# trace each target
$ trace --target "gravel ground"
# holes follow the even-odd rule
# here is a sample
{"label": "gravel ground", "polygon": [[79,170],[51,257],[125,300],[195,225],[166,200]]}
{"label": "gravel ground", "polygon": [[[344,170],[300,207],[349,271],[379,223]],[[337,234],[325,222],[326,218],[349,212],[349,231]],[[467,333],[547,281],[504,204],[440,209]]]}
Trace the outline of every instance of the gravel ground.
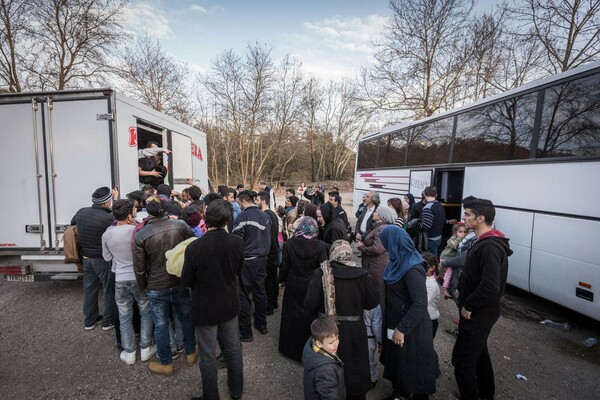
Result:
{"label": "gravel ground", "polygon": [[[198,366],[188,368],[183,357],[175,361],[176,373],[171,377],[162,377],[149,374],[146,363],[137,362],[134,366],[127,366],[118,359],[114,331],[104,332],[100,328],[87,332],[83,328],[82,304],[83,290],[81,282],[18,283],[0,281],[0,327],[2,348],[0,352],[0,399],[138,399],[142,398],[165,399],[180,399],[202,395]],[[495,370],[497,399],[600,399],[600,345],[590,348],[583,347],[582,341],[590,336],[600,337],[600,324],[533,296],[509,287],[503,303],[503,314],[491,333],[489,345]],[[243,345],[245,382],[244,399],[302,399],[302,366],[280,355],[277,350],[280,313],[280,308],[268,320],[269,334],[254,333],[255,341]],[[452,302],[442,300],[440,326],[435,342],[442,374],[438,380],[438,390],[432,399],[455,399],[456,386],[450,361],[454,339],[441,332],[453,327],[452,319],[457,313]],[[391,394],[391,384],[382,380],[369,394],[368,399],[382,399]],[[569,332],[539,324],[545,318],[576,325]],[[225,369],[219,375],[222,398],[227,398]],[[529,381],[517,380],[515,374],[523,374]]]}

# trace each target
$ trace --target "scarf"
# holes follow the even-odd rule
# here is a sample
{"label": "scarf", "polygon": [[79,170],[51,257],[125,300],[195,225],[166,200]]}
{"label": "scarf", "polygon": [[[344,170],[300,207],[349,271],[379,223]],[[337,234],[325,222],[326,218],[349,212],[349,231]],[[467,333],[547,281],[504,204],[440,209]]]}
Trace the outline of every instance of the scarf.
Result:
{"label": "scarf", "polygon": [[382,244],[389,254],[389,261],[383,275],[384,281],[391,284],[398,282],[408,270],[414,267],[421,267],[423,259],[420,253],[416,250],[413,242],[409,235],[401,228],[395,225],[389,225],[380,232],[380,239]]}
{"label": "scarf", "polygon": [[311,239],[317,236],[319,232],[317,221],[313,218],[308,216],[304,216],[298,220],[294,223],[294,229],[293,237],[302,237],[307,239]]}

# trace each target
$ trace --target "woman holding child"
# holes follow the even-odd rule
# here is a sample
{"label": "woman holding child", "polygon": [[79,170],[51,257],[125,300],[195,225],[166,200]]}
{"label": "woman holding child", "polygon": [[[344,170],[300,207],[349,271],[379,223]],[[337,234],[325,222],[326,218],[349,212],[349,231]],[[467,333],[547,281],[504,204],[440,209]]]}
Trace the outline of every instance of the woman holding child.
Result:
{"label": "woman holding child", "polygon": [[436,362],[432,334],[432,323],[427,310],[428,303],[425,272],[422,256],[415,248],[410,236],[398,226],[392,225],[381,230],[380,238],[389,255],[389,262],[383,276],[386,288],[384,326],[384,347],[381,360],[384,364],[384,378],[391,381],[394,392],[390,399],[408,399],[411,393],[414,400],[426,399],[436,391]]}

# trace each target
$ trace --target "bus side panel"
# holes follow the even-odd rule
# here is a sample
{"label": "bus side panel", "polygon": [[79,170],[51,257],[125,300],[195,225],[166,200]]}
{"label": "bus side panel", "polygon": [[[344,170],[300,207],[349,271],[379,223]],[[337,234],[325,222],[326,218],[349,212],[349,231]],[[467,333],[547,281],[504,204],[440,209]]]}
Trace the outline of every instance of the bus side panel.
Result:
{"label": "bus side panel", "polygon": [[44,231],[44,239],[48,246],[48,233],[50,228],[47,223],[46,190],[43,147],[43,132],[41,128],[42,113],[41,109],[43,105],[39,104],[37,113],[39,160],[39,165],[41,177],[40,184],[42,204],[42,221],[40,221],[36,175],[34,135],[32,107],[31,103],[23,104],[0,104],[0,137],[2,137],[2,155],[0,159],[0,168],[3,172],[2,181],[4,187],[9,190],[0,197],[0,207],[5,213],[0,231],[0,247],[3,251],[18,248],[40,248],[40,233],[26,233],[26,225],[37,225],[42,224]]}
{"label": "bus side panel", "polygon": [[492,200],[494,204],[501,206],[536,210],[557,213],[579,215],[600,218],[600,208],[581,202],[584,198],[589,199],[600,199],[600,185],[594,184],[598,179],[600,172],[600,162],[582,162],[574,163],[558,162],[554,163],[503,165],[469,167],[465,168],[465,184],[463,193],[464,197],[471,195]]}
{"label": "bus side panel", "polygon": [[530,283],[529,279],[530,271],[531,245],[531,241],[533,226],[533,213],[501,209],[496,209],[495,227],[506,235],[510,240],[509,244],[513,252],[509,259],[508,283],[521,289],[528,291],[530,290]]}
{"label": "bus side panel", "polygon": [[[353,211],[355,212],[362,201],[362,194],[372,190],[380,193],[381,204],[385,205],[388,199],[394,197],[403,197],[410,189],[412,183],[414,187],[414,182],[411,182],[411,171],[408,169],[386,169],[384,170],[379,170],[357,171],[355,178],[354,203]],[[420,181],[421,175],[415,175],[419,180],[418,184],[423,184]],[[431,169],[424,176],[431,176]],[[413,172],[413,174],[418,174],[421,172]]]}
{"label": "bus side panel", "polygon": [[[598,295],[596,288],[600,287],[600,247],[596,241],[600,236],[600,222],[546,215],[537,214],[535,218],[531,273],[531,292],[537,295],[558,303],[596,319],[600,319],[600,311]],[[576,296],[576,288],[580,287],[578,282],[584,282],[591,285],[591,289],[585,289],[595,293],[593,302],[580,298]]]}

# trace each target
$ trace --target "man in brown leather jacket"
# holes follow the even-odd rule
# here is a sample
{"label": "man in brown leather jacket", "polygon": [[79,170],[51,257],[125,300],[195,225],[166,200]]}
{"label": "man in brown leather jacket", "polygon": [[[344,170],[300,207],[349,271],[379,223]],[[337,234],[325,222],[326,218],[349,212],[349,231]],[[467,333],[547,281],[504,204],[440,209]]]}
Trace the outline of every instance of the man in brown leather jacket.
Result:
{"label": "man in brown leather jacket", "polygon": [[173,248],[179,243],[195,235],[185,222],[171,219],[164,215],[164,204],[158,196],[152,196],[146,200],[146,209],[150,217],[143,228],[136,233],[134,253],[134,269],[138,285],[141,291],[146,291],[149,297],[154,325],[154,333],[159,361],[152,361],[148,367],[153,374],[172,375],[174,371],[169,336],[169,313],[172,305],[183,329],[184,345],[188,365],[193,366],[198,358],[194,330],[190,317],[191,307],[189,290],[181,285],[179,277],[169,274],[166,269],[166,263],[165,252]]}

